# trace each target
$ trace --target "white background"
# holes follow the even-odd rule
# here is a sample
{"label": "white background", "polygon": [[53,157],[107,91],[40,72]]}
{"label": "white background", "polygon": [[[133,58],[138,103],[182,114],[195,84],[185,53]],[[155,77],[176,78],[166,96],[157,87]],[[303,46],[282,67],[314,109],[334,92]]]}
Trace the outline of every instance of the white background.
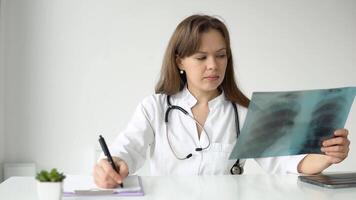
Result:
{"label": "white background", "polygon": [[[108,0],[0,0],[1,27],[0,48],[0,163],[17,162],[35,162],[38,169],[55,167],[67,173],[90,173],[95,159],[98,134],[103,134],[109,142],[123,129],[130,118],[137,104],[146,96],[154,92],[153,88],[158,78],[162,59],[167,43],[177,24],[187,16],[198,13],[218,15],[224,19],[230,31],[237,79],[242,90],[250,97],[253,91],[269,91],[313,89],[356,85],[356,0],[275,0],[271,1],[257,0],[226,0],[174,1],[160,0],[154,1]],[[328,169],[334,171],[349,171],[355,169],[356,157],[356,124],[356,109],[354,104],[345,127],[350,130],[351,148],[349,157],[342,163]],[[246,172],[251,173],[261,173],[260,169],[252,162],[248,162]]]}

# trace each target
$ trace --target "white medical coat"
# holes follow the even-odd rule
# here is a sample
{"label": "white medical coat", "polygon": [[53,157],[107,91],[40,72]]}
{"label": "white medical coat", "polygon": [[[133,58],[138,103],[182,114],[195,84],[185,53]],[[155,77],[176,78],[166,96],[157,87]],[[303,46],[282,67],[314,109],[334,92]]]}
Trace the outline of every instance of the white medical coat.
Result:
{"label": "white medical coat", "polygon": [[[109,147],[112,155],[119,157],[127,163],[131,174],[138,170],[145,162],[147,149],[150,148],[150,162],[151,175],[206,175],[229,174],[231,166],[234,164],[235,160],[228,160],[229,156],[234,146],[237,137],[236,133],[235,116],[231,102],[226,100],[223,92],[222,94],[208,102],[209,109],[209,113],[205,122],[204,127],[206,134],[202,132],[199,140],[195,122],[190,118],[179,111],[175,109],[170,111],[168,126],[168,134],[173,148],[179,157],[184,157],[192,152],[192,157],[185,160],[179,160],[175,157],[170,148],[167,139],[164,119],[167,108],[167,96],[163,94],[154,94],[144,99],[138,106],[132,118],[124,131],[120,133],[114,141]],[[296,156],[285,156],[255,159],[263,169],[271,173],[297,173],[297,166],[300,161],[306,155],[298,155]],[[171,104],[180,106],[186,110],[193,116],[191,109],[197,101],[186,87],[183,90],[170,98]],[[244,107],[237,105],[241,128],[248,110]],[[194,148],[201,147],[206,147],[208,143],[207,133],[210,138],[210,147],[197,153]],[[240,162],[244,163],[244,159]]]}

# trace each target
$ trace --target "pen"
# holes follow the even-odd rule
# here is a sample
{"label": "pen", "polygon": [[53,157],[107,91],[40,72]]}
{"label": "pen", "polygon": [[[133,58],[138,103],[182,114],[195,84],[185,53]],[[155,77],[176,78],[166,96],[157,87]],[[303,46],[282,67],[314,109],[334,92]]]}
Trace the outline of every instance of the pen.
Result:
{"label": "pen", "polygon": [[[99,137],[99,142],[102,149],[109,162],[114,170],[118,173],[120,172],[120,168],[116,166],[113,160],[108,148],[104,139],[100,134]],[[122,183],[120,185],[123,189],[123,183]]]}

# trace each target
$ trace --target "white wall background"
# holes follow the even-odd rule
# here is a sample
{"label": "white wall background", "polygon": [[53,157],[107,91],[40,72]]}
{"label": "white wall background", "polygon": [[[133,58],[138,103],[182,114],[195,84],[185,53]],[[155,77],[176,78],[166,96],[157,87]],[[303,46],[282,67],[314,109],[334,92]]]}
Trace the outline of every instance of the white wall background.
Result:
{"label": "white wall background", "polygon": [[[164,0],[150,1],[116,0],[1,0],[1,18],[4,41],[1,45],[4,50],[1,55],[0,103],[4,106],[4,118],[0,125],[0,143],[1,147],[0,162],[35,162],[38,168],[47,168],[56,167],[68,173],[91,173],[94,160],[98,134],[103,134],[108,141],[114,138],[125,126],[140,100],[153,92],[154,85],[158,78],[162,57],[170,36],[179,22],[190,14],[201,13],[220,15],[224,18],[230,31],[238,82],[245,93],[249,96],[255,91],[309,89],[348,86],[356,86],[356,0],[275,0],[271,1],[255,0],[244,1],[234,0],[168,1]],[[352,142],[350,156],[341,164],[331,167],[330,170],[341,171],[354,170],[356,161],[356,124],[356,109],[354,104],[346,125],[351,133],[350,138]],[[249,162],[246,171],[250,173],[260,172],[253,162]],[[5,84],[5,94],[2,93],[1,86]]]}
{"label": "white wall background", "polygon": [[3,39],[4,33],[3,35],[4,27],[4,19],[3,21],[4,16],[4,12],[3,7],[2,0],[0,0],[0,182],[1,180],[3,170],[2,166],[4,158],[4,150],[5,152],[4,141],[4,83],[5,85],[4,77],[5,79],[4,72],[4,37]]}

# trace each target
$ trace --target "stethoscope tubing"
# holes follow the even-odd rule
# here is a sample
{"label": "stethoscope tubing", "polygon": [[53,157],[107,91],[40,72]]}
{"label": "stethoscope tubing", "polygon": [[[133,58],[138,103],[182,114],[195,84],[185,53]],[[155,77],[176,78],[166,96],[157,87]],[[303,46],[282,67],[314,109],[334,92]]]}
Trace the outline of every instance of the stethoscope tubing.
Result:
{"label": "stethoscope tubing", "polygon": [[[171,150],[175,157],[179,160],[184,160],[188,159],[193,155],[190,152],[187,156],[183,157],[178,156],[171,143],[168,132],[168,120],[170,111],[174,110],[175,109],[180,111],[184,114],[190,118],[195,121],[195,122],[203,131],[206,135],[208,139],[208,145],[205,147],[198,147],[194,150],[197,151],[201,151],[206,149],[210,147],[211,142],[209,136],[202,125],[182,107],[176,105],[172,105],[170,102],[170,97],[171,96],[167,95],[167,101],[168,107],[165,113],[165,120],[166,134],[167,140]],[[238,158],[237,160],[230,170],[231,175],[232,174],[242,174],[243,172],[243,168],[240,164]],[[235,122],[236,126],[237,138],[238,138],[240,133],[239,118],[236,105],[232,102],[233,107],[235,115]]]}

